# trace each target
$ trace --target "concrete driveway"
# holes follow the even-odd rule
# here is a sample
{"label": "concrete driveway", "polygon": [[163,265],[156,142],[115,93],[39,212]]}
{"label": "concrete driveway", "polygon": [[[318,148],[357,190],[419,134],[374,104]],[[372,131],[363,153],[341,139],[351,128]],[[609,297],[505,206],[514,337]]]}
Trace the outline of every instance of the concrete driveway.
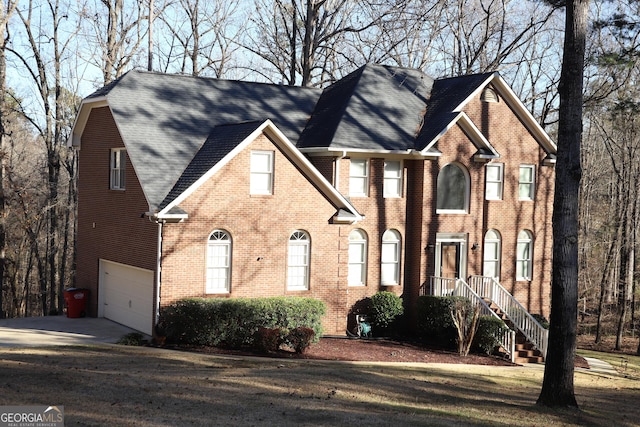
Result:
{"label": "concrete driveway", "polygon": [[135,331],[129,328],[104,318],[68,318],[64,316],[46,316],[44,317],[36,317],[9,319],[0,319],[0,347],[25,347],[71,345],[105,343],[116,343],[122,336]]}

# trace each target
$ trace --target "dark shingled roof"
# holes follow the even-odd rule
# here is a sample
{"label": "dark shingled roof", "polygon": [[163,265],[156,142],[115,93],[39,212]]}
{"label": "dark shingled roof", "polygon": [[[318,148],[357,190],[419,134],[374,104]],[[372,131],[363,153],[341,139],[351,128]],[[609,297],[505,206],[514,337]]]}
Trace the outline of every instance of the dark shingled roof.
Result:
{"label": "dark shingled roof", "polygon": [[136,173],[152,210],[157,208],[173,187],[215,127],[222,124],[269,119],[294,143],[302,131],[321,92],[315,89],[155,73],[136,71],[131,71],[116,81],[92,94],[89,98],[106,97]]}
{"label": "dark shingled roof", "polygon": [[160,205],[161,210],[177,197],[185,191],[226,156],[260,126],[261,122],[254,121],[239,124],[223,125],[215,127],[203,145],[189,164],[165,199]]}
{"label": "dark shingled roof", "polygon": [[434,82],[424,120],[425,124],[417,138],[416,145],[416,150],[421,150],[449,125],[456,115],[453,111],[475,91],[484,82],[494,73],[485,73],[437,80]]}
{"label": "dark shingled roof", "polygon": [[414,148],[415,138],[422,125],[422,119],[427,103],[433,80],[418,70],[369,64],[357,70],[331,86],[324,91],[313,114],[298,143],[299,148],[359,149],[368,151],[383,150],[403,151]]}
{"label": "dark shingled roof", "polygon": [[128,152],[128,156],[139,179],[152,211],[166,206],[218,162],[266,119],[270,119],[299,149],[351,150],[368,152],[421,150],[451,123],[456,116],[453,110],[472,94],[491,74],[472,75],[435,81],[418,70],[369,64],[362,67],[324,90],[137,71],[132,71],[90,95],[87,100],[106,98]]}

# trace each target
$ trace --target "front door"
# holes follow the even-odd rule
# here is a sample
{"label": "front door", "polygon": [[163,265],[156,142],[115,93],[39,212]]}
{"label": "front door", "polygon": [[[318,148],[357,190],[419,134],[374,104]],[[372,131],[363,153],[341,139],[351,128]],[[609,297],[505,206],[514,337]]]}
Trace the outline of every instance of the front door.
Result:
{"label": "front door", "polygon": [[443,242],[441,245],[441,263],[440,267],[441,273],[441,277],[446,278],[460,278],[460,243],[454,242]]}
{"label": "front door", "polygon": [[436,238],[436,245],[434,276],[438,277],[454,279],[459,278],[465,278],[467,270],[467,245],[468,237],[466,233],[437,233]]}

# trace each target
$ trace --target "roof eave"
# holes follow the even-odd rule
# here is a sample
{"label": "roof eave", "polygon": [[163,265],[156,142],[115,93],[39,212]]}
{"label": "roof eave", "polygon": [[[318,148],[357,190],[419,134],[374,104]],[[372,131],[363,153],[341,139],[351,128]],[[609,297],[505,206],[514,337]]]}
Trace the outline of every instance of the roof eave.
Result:
{"label": "roof eave", "polygon": [[81,138],[87,123],[90,114],[93,109],[102,107],[109,106],[106,96],[99,96],[101,97],[89,98],[85,98],[81,103],[79,111],[75,119],[71,134],[71,138],[67,141],[67,146],[72,147],[81,148]]}

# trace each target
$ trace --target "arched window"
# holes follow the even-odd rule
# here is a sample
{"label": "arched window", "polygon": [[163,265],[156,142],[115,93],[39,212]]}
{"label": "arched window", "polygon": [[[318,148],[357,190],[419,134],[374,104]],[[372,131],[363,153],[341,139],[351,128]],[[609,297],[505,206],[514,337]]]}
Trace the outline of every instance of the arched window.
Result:
{"label": "arched window", "polygon": [[532,264],[533,238],[531,233],[526,230],[522,230],[518,235],[517,241],[516,258],[516,280],[527,281],[532,280]]}
{"label": "arched window", "polygon": [[499,233],[495,230],[488,230],[485,235],[483,261],[483,275],[487,277],[492,277],[499,280],[500,274],[501,252],[501,238]]}
{"label": "arched window", "polygon": [[206,282],[206,293],[226,293],[230,292],[231,241],[231,237],[226,231],[220,230],[215,230],[210,235],[208,240],[207,249]]}
{"label": "arched window", "polygon": [[386,230],[382,236],[381,255],[381,283],[386,286],[399,284],[400,260],[400,234],[394,230]]}
{"label": "arched window", "polygon": [[287,286],[289,290],[309,290],[309,271],[310,249],[310,240],[308,234],[303,231],[297,230],[290,235],[288,246],[288,269]]}
{"label": "arched window", "polygon": [[349,235],[348,260],[348,284],[352,286],[363,286],[366,282],[367,258],[367,238],[365,232],[358,229],[352,231]]}
{"label": "arched window", "polygon": [[437,178],[437,213],[467,213],[469,205],[469,175],[465,168],[460,165],[452,164],[445,165],[440,171]]}

